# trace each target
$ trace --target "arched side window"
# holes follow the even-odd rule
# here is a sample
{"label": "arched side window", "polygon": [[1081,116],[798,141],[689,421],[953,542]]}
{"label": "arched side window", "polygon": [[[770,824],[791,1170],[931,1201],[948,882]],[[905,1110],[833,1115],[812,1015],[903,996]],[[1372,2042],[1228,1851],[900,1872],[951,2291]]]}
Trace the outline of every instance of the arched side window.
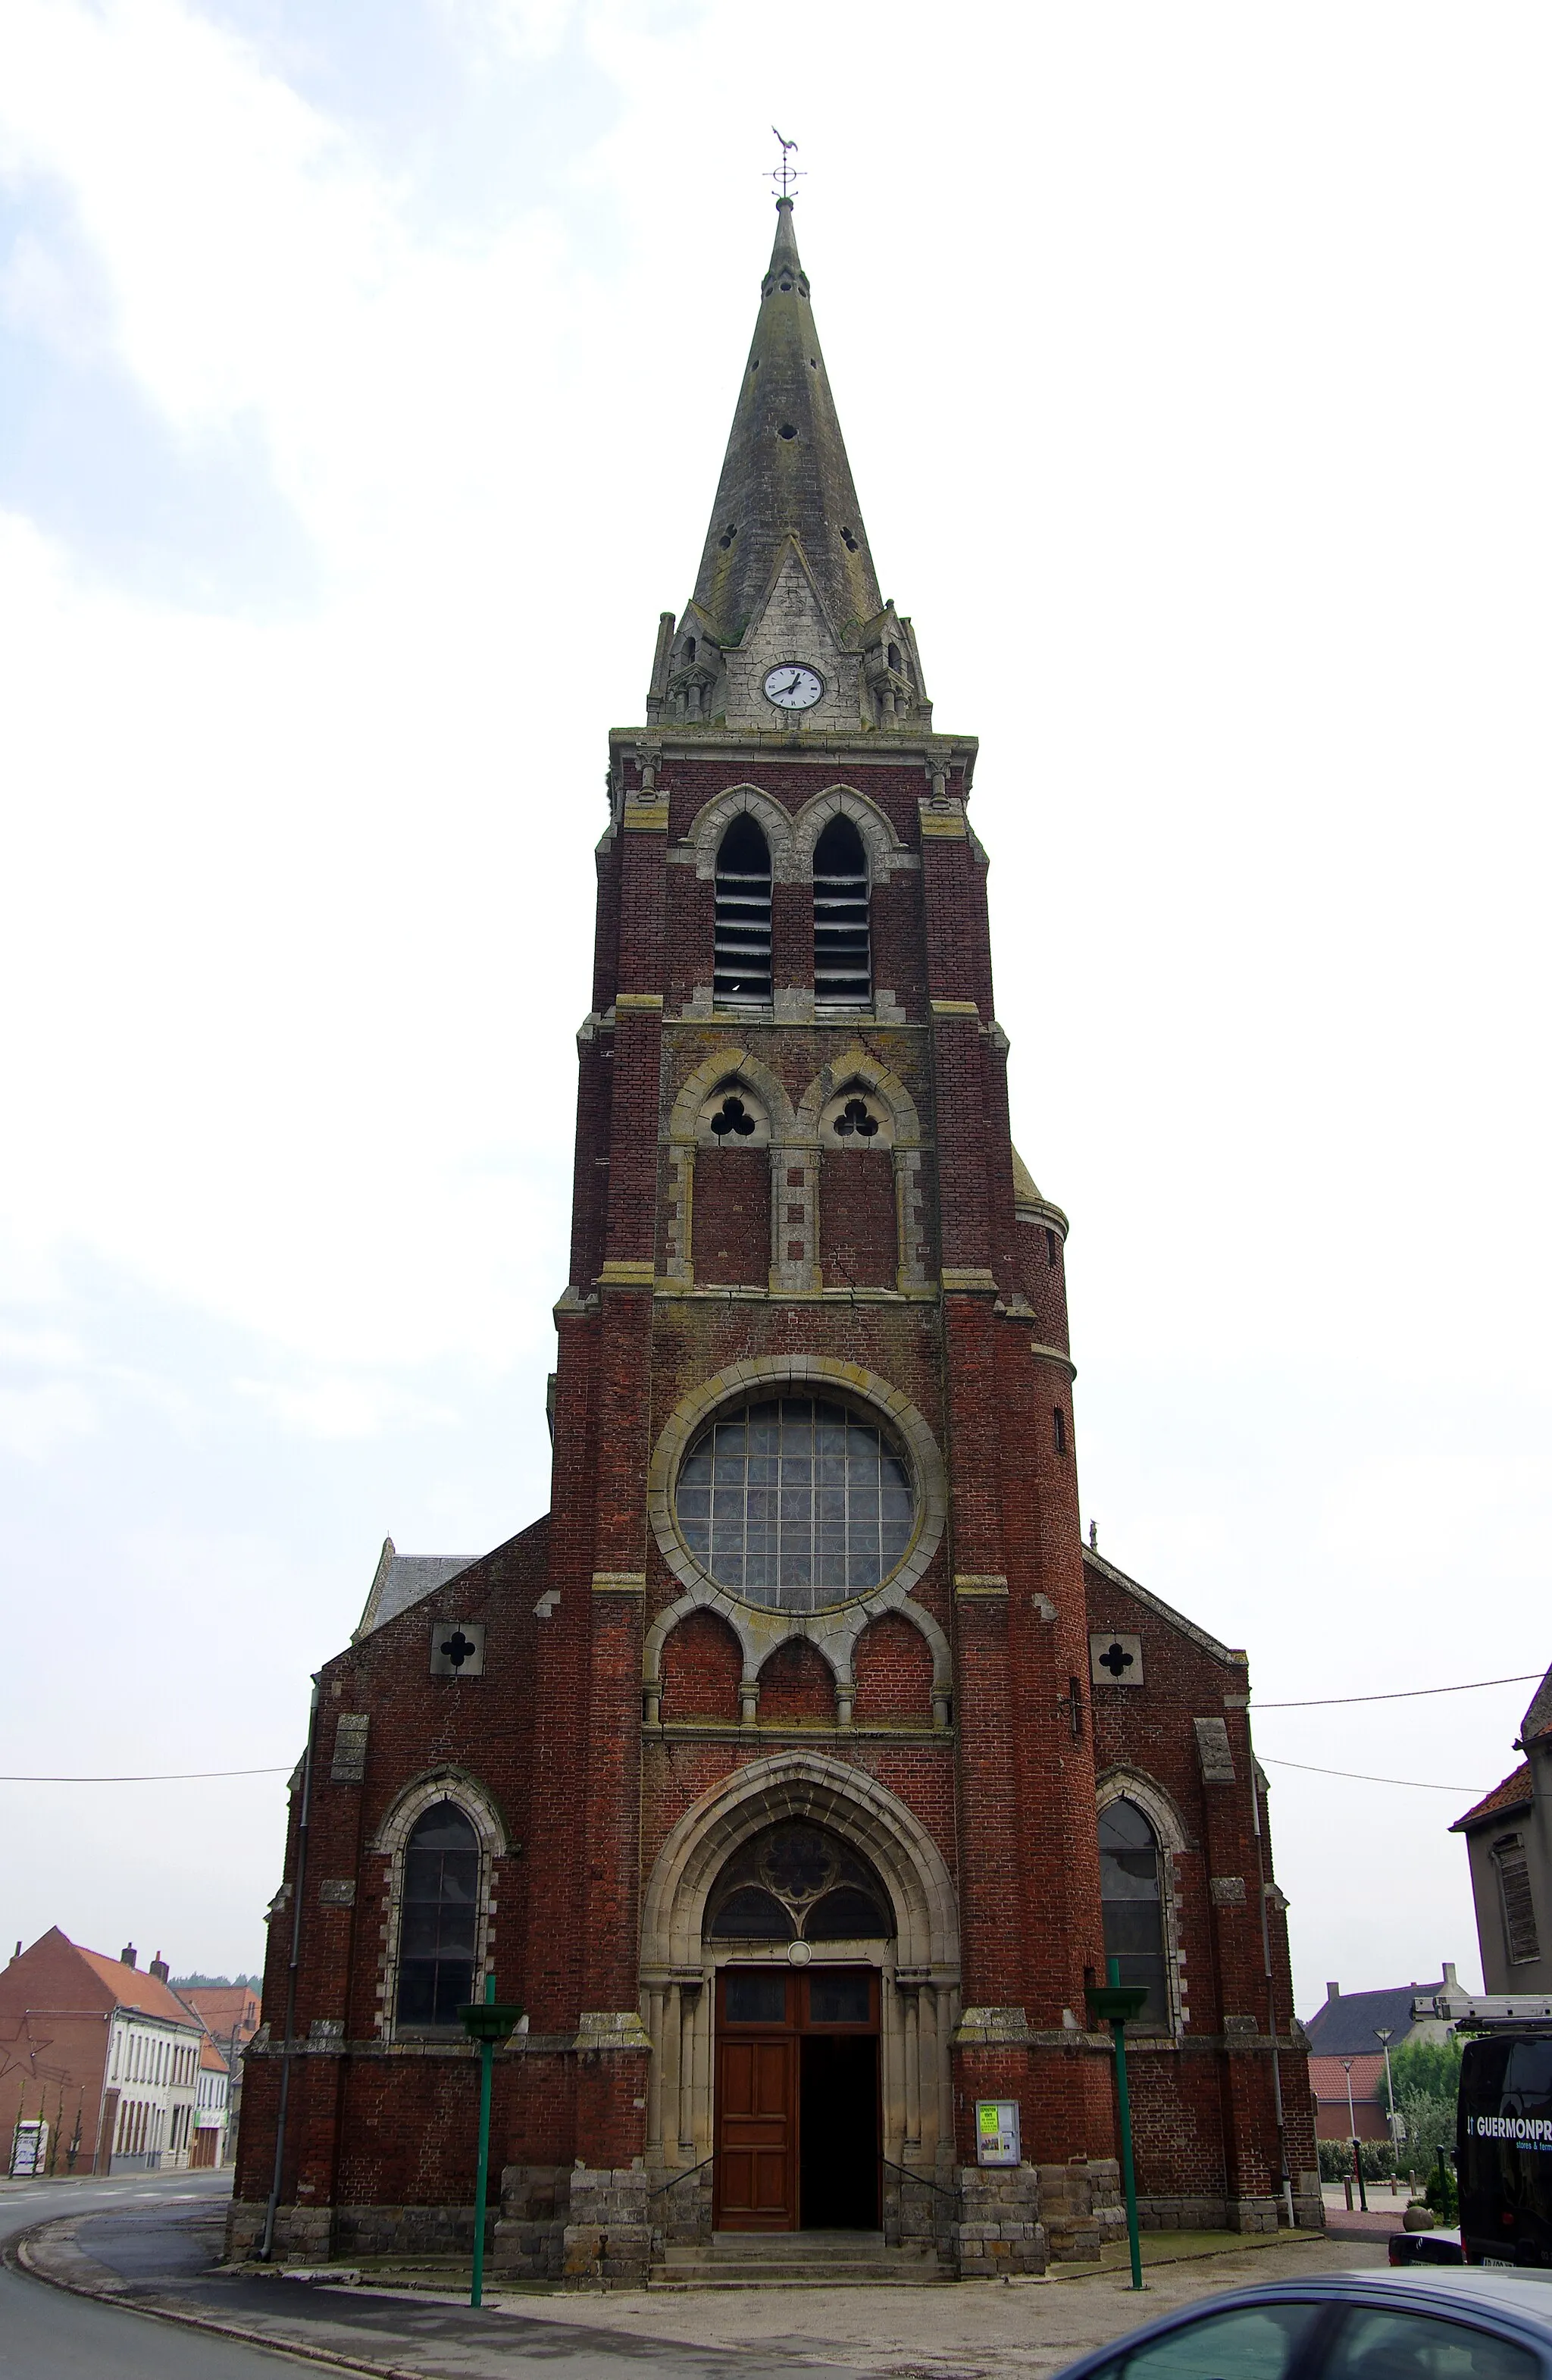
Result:
{"label": "arched side window", "polygon": [[714,892],[714,996],[718,1002],[738,1004],[768,1003],[771,997],[771,861],[766,837],[746,810],[734,819],[723,834],[717,855]]}
{"label": "arched side window", "polygon": [[1119,1958],[1121,1984],[1146,1986],[1149,1995],[1139,2022],[1167,2027],[1171,2017],[1166,1964],[1162,1865],[1158,1840],[1151,1822],[1134,1802],[1122,1797],[1109,1803],[1099,1815],[1098,1828],[1104,1946],[1107,1959]]}
{"label": "arched side window", "polygon": [[867,860],[861,837],[853,820],[838,811],[822,832],[814,851],[815,998],[820,1008],[867,1006],[872,997]]}
{"label": "arched side window", "polygon": [[394,2016],[398,2031],[458,2030],[460,2006],[472,2000],[479,1899],[480,1845],[473,1824],[455,1802],[443,1799],[423,1812],[412,1829],[405,1850]]}

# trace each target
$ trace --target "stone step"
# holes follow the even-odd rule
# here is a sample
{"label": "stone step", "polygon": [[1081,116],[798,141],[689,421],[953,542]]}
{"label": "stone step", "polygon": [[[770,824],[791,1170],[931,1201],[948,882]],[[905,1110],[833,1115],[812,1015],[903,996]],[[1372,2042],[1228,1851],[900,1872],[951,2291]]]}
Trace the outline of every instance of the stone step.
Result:
{"label": "stone step", "polygon": [[885,2286],[927,2287],[943,2283],[947,2277],[936,2265],[918,2261],[906,2269],[891,2264],[817,2265],[806,2269],[751,2265],[744,2268],[709,2263],[703,2267],[652,2266],[647,2286],[653,2292],[750,2289],[765,2290]]}
{"label": "stone step", "polygon": [[668,2257],[759,2259],[769,2262],[890,2254],[882,2230],[827,2228],[822,2230],[722,2231],[713,2233],[709,2240],[690,2244],[671,2244],[666,2252]]}
{"label": "stone step", "polygon": [[872,2286],[882,2284],[929,2285],[943,2278],[934,2251],[888,2247],[880,2232],[716,2234],[709,2242],[670,2246],[651,2269],[649,2287],[660,2289]]}

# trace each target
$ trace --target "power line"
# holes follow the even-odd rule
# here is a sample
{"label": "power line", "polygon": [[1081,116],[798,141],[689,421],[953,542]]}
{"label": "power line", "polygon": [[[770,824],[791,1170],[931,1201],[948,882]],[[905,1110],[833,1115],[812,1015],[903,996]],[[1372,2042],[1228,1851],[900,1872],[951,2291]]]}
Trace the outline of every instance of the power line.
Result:
{"label": "power line", "polygon": [[1389,1693],[1320,1698],[1300,1701],[1269,1703],[1252,1696],[1252,1707],[1260,1711],[1324,1706],[1396,1699],[1405,1699],[1477,1690],[1510,1683],[1538,1682],[1545,1673],[1537,1672],[1519,1676],[1447,1685],[1429,1689],[1400,1690]]}
{"label": "power line", "polygon": [[[1252,1708],[1259,1711],[1329,1706],[1400,1699],[1411,1699],[1465,1691],[1476,1691],[1509,1683],[1539,1682],[1543,1671],[1485,1681],[1468,1682],[1433,1688],[1404,1690],[1379,1694],[1270,1703],[1253,1698]],[[110,1783],[203,1780],[289,1773],[290,1764],[282,1767],[249,1768],[222,1771],[170,1772],[122,1776],[74,1775],[48,1776],[0,1775],[0,1782]],[[1308,1765],[1279,1760],[1274,1765],[1308,1768],[1309,1772],[1352,1778],[1358,1780],[1416,1785],[1419,1781],[1370,1777],[1359,1773],[1312,1767]],[[1477,1791],[1479,1787],[1428,1786],[1422,1790]]]}
{"label": "power line", "polygon": [[172,1772],[123,1776],[79,1775],[46,1776],[0,1776],[0,1782],[83,1783],[87,1784],[164,1781],[192,1781],[204,1779],[285,1774],[289,1772],[286,1767],[202,1772]]}
{"label": "power line", "polygon": [[1376,1782],[1422,1790],[1448,1791],[1453,1794],[1469,1793],[1479,1795],[1490,1790],[1477,1785],[1445,1784],[1430,1780],[1415,1780],[1376,1776],[1362,1772],[1348,1772],[1280,1759],[1258,1751],[1255,1757],[1264,1764],[1282,1766],[1310,1773],[1330,1776],[1359,1781]]}

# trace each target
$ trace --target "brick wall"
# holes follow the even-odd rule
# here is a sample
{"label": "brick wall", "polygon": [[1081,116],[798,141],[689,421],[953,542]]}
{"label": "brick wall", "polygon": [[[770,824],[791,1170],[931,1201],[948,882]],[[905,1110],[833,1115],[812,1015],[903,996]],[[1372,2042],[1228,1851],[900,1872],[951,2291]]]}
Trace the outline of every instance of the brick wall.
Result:
{"label": "brick wall", "polygon": [[702,1148],[696,1153],[691,1232],[691,1253],[696,1280],[700,1282],[766,1286],[770,1266],[770,1164],[765,1149]]}
{"label": "brick wall", "polygon": [[825,1150],[821,1153],[818,1220],[824,1285],[836,1288],[861,1286],[894,1287],[900,1259],[893,1162],[888,1150]]}
{"label": "brick wall", "polygon": [[930,1649],[916,1626],[892,1613],[868,1626],[859,1639],[854,1658],[855,1688],[854,1720],[858,1725],[902,1723],[926,1725],[932,1719],[932,1660]]}
{"label": "brick wall", "polygon": [[743,1666],[742,1650],[727,1623],[712,1612],[700,1611],[681,1621],[667,1639],[662,1660],[661,1718],[666,1723],[698,1718],[732,1723],[739,1718],[739,1686]]}
{"label": "brick wall", "polygon": [[[379,1832],[406,1786],[438,1773],[469,1779],[499,1814],[505,1847],[491,1864],[491,1952],[499,1993],[528,2010],[530,2033],[495,2061],[498,2159],[534,2173],[625,2169],[646,2148],[644,2053],[579,2046],[582,2020],[635,2021],[642,1884],[677,1821],[740,1768],[795,1742],[891,1794],[934,1841],[957,1888],[963,2001],[1005,2027],[955,2050],[952,2105],[960,2156],[970,2157],[976,2096],[1018,2097],[1027,2157],[1054,2165],[1115,2154],[1111,2061],[1084,2033],[1084,1983],[1103,1969],[1095,1794],[1120,1774],[1140,1779],[1174,1815],[1169,1865],[1181,2026],[1134,2060],[1140,2184],[1159,2205],[1257,2203],[1314,2158],[1302,2061],[1291,2032],[1285,1921],[1246,1732],[1244,1663],[1081,1547],[1062,1245],[1014,1213],[1004,1042],[994,1024],[983,854],[965,826],[964,753],[931,808],[927,748],[710,750],[684,738],[655,761],[667,806],[631,802],[600,845],[595,1010],[580,1041],[571,1286],[559,1304],[553,1513],[324,1670],[285,2195],[299,2210],[464,2207],[471,2185],[473,2062],[463,2048],[386,2039],[391,1876]],[[773,1354],[856,1366],[919,1414],[942,1461],[949,1507],[940,1544],[912,1592],[952,1650],[953,1727],[933,1730],[931,1650],[909,1620],[883,1616],[855,1645],[853,1727],[839,1728],[832,1666],[799,1633],[764,1660],[757,1720],[738,1725],[743,1652],[721,1619],[697,1612],[667,1638],[657,1723],[642,1718],[644,1632],[686,1591],[647,1522],[648,1467],[667,1419],[712,1376]],[[705,804],[751,781],[791,812],[839,782],[855,783],[904,849],[872,892],[874,977],[896,1005],[832,1026],[800,1017],[812,976],[812,899],[801,882],[775,885],[774,977],[796,1022],[681,1014],[711,977],[712,894],[687,845]],[[693,1282],[660,1279],[669,1122],[680,1089],[703,1061],[744,1050],[811,1116],[853,1044],[904,1085],[923,1136],[909,1253],[924,1249],[922,1295],[898,1291],[893,1163],[887,1152],[825,1151],[818,1165],[818,1281],[771,1296],[769,1152],[697,1148],[692,1207]],[[250,2058],[237,2196],[249,2207],[268,2191],[289,1924],[284,1895],[273,1924],[263,2012],[272,2033]],[[485,1622],[483,1678],[429,1677],[430,1618]],[[1093,1683],[1090,1629],[1141,1637],[1144,1685]],[[336,1783],[332,1750],[341,1713],[370,1719],[364,1776]],[[1225,1725],[1233,1777],[1204,1775],[1196,1721]],[[618,743],[616,777],[639,791],[637,747]],[[1279,2136],[1270,2059],[1276,2044],[1288,2117]]]}

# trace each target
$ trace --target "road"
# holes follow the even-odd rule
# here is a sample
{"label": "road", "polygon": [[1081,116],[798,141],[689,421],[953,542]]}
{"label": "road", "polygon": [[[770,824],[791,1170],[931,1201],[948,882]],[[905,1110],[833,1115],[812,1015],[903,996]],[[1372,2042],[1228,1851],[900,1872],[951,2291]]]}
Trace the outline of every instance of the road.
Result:
{"label": "road", "polygon": [[285,2350],[303,2342],[333,2359],[442,2380],[867,2380],[855,2364],[843,2369],[785,2340],[770,2342],[764,2353],[610,2330],[575,2305],[562,2321],[536,2319],[516,2309],[476,2313],[455,2303],[291,2285],[272,2277],[212,2275],[220,2226],[197,2219],[215,2213],[229,2193],[231,2174],[217,2172],[36,2184],[0,2180],[0,2248],[35,2225],[78,2216],[74,2247],[44,2252],[63,2270],[77,2249],[90,2261],[89,2272],[199,2319],[249,2327],[277,2340],[271,2349],[70,2292],[8,2265],[0,2265],[0,2380],[246,2380],[319,2379],[321,2364]]}
{"label": "road", "polygon": [[[319,2380],[319,2365],[192,2331],[68,2294],[16,2270],[0,2265],[0,2374],[6,2380],[36,2380],[41,2374],[52,2380],[278,2380],[281,2374],[305,2374]],[[96,2213],[140,2214],[159,2205],[184,2211],[199,2201],[223,2201],[230,2192],[230,2172],[171,2174],[163,2180],[144,2173],[106,2181],[0,2182],[0,2246],[6,2247],[31,2225],[60,2216]]]}

